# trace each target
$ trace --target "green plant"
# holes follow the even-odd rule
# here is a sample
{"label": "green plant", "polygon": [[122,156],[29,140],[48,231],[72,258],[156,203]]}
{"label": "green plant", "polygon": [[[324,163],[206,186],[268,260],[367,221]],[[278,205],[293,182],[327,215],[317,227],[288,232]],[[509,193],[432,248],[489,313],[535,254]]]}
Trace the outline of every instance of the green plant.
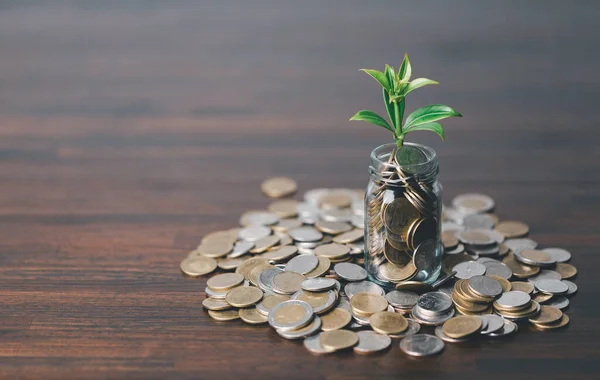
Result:
{"label": "green plant", "polygon": [[405,122],[403,122],[406,95],[414,90],[427,85],[440,84],[433,80],[425,78],[418,78],[410,81],[412,70],[408,55],[406,54],[398,71],[386,64],[384,72],[368,69],[360,69],[377,81],[383,88],[383,99],[390,120],[389,124],[383,117],[372,111],[362,110],[356,113],[350,120],[366,121],[390,130],[393,134],[397,147],[402,147],[406,134],[413,131],[426,130],[435,132],[444,140],[444,130],[438,121],[452,116],[461,117],[462,115],[449,106],[438,104],[434,104],[419,108],[408,115]]}

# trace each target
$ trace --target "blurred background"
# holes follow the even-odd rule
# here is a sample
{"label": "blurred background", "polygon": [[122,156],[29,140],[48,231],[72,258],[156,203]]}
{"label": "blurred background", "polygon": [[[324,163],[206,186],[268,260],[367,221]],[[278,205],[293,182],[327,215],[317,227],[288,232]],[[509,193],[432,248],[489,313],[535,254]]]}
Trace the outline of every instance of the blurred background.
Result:
{"label": "blurred background", "polygon": [[[385,62],[397,67],[406,51],[412,59],[414,76],[436,79],[442,84],[413,92],[407,102],[407,112],[430,103],[446,103],[464,114],[464,118],[445,120],[446,142],[427,132],[412,133],[407,139],[431,145],[440,155],[443,180],[450,194],[469,189],[508,195],[502,186],[512,183],[530,184],[542,192],[549,183],[577,183],[583,195],[600,181],[600,171],[590,169],[590,162],[598,162],[600,151],[597,146],[599,116],[596,103],[600,97],[599,1],[387,1],[320,0],[286,1],[109,0],[67,1],[0,0],[0,164],[7,193],[19,188],[20,197],[4,197],[0,205],[5,212],[128,213],[164,212],[193,214],[222,211],[209,203],[186,206],[164,196],[173,194],[213,197],[222,186],[223,197],[231,199],[232,214],[242,210],[241,201],[260,197],[256,188],[265,176],[288,175],[297,179],[303,188],[326,186],[365,186],[369,153],[374,147],[393,140],[387,131],[366,123],[347,121],[358,109],[370,109],[385,115],[379,85],[357,69],[366,68],[383,69]],[[230,184],[255,186],[250,196]],[[554,166],[554,162],[572,163],[559,171]]]}

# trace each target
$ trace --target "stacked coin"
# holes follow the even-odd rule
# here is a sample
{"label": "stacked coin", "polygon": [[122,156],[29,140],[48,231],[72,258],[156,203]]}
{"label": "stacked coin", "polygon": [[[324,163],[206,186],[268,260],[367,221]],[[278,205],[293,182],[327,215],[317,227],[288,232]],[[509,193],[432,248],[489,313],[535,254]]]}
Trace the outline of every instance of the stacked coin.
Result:
{"label": "stacked coin", "polygon": [[[484,196],[459,196],[463,219],[462,224],[446,219],[443,238],[445,252],[443,269],[445,274],[432,284],[417,281],[414,276],[433,245],[417,249],[412,258],[406,252],[394,251],[384,244],[384,259],[377,272],[394,280],[396,289],[389,292],[371,280],[363,267],[362,195],[360,191],[345,189],[315,189],[305,193],[303,202],[280,198],[263,210],[247,211],[240,219],[240,227],[207,234],[200,243],[181,263],[182,272],[193,278],[218,270],[221,272],[208,279],[204,291],[207,296],[202,303],[211,318],[221,321],[239,319],[248,324],[270,324],[281,337],[288,339],[304,339],[304,346],[313,354],[324,354],[352,348],[355,353],[364,354],[383,350],[390,346],[392,339],[402,339],[400,348],[409,355],[425,356],[441,352],[445,342],[458,343],[478,338],[502,337],[519,331],[516,322],[527,322],[537,330],[550,330],[567,326],[570,318],[560,310],[569,306],[569,297],[577,292],[577,285],[572,281],[578,270],[568,262],[572,255],[561,248],[547,248],[536,252],[537,242],[523,236],[530,230],[521,222],[503,222],[489,214],[468,214],[474,210],[486,213],[494,200]],[[507,236],[496,255],[474,254],[471,245],[481,250],[489,235],[480,231],[492,229]],[[263,192],[279,197],[295,188],[290,181],[279,178],[264,183]],[[420,334],[421,324],[435,327],[435,335]]]}

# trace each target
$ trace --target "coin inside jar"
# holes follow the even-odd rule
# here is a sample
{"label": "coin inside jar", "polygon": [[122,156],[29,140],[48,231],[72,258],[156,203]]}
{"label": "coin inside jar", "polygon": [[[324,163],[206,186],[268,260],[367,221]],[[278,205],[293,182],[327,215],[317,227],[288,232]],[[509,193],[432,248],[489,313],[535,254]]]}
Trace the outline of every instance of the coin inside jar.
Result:
{"label": "coin inside jar", "polygon": [[418,218],[420,214],[418,210],[405,198],[398,198],[385,206],[383,216],[384,224],[388,229],[397,234],[402,234],[407,225],[413,220]]}

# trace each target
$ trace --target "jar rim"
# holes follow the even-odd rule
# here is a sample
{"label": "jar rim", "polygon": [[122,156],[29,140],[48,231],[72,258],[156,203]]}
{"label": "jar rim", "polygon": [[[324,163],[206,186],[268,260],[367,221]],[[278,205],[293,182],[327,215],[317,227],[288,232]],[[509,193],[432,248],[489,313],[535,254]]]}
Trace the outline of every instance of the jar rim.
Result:
{"label": "jar rim", "polygon": [[[415,169],[423,168],[428,166],[437,161],[437,155],[435,151],[431,148],[425,145],[419,144],[420,143],[405,142],[404,145],[407,146],[417,147],[425,153],[427,157],[427,160],[421,163],[405,165]],[[387,143],[382,145],[381,145],[372,150],[371,154],[371,158],[372,162],[379,164],[386,164],[381,158],[384,154],[392,151],[396,147],[396,143]]]}

